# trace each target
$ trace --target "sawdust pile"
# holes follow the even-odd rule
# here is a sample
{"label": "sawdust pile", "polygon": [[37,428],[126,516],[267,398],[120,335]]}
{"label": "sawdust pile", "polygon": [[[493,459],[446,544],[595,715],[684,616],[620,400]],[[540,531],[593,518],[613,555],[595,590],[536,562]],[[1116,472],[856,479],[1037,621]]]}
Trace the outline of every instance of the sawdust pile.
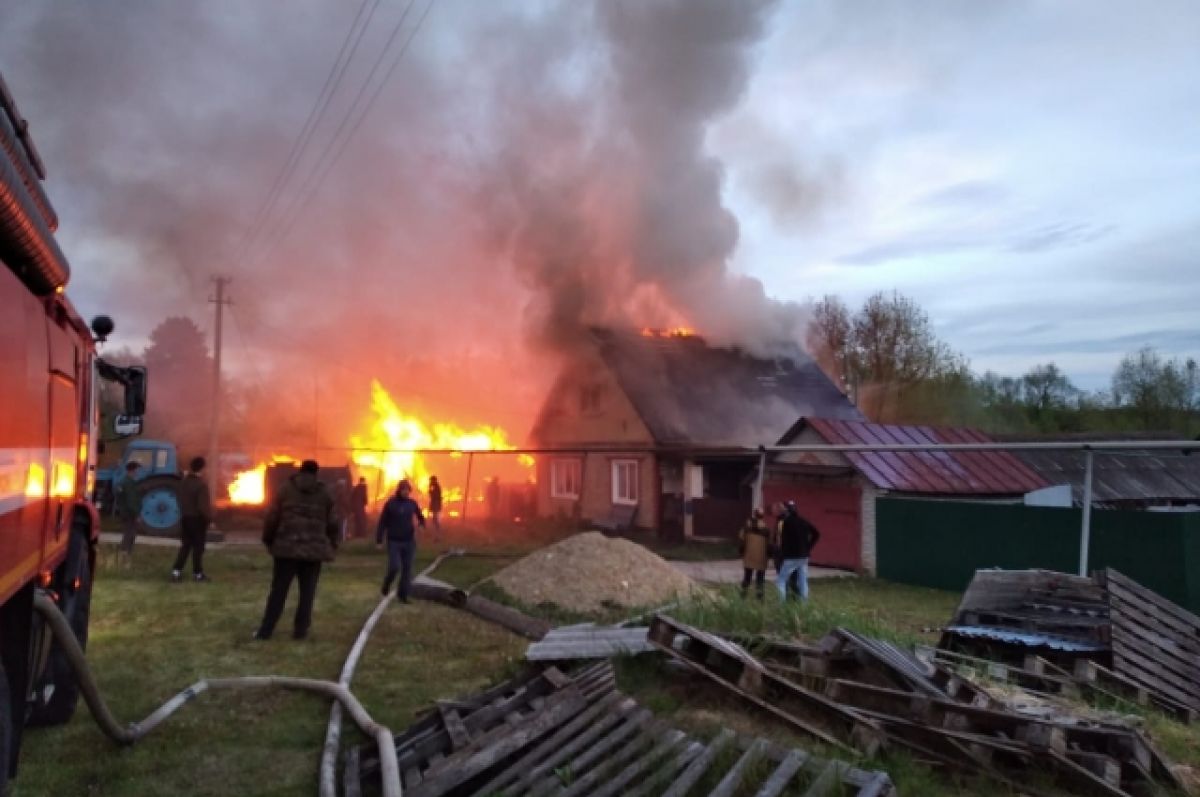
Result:
{"label": "sawdust pile", "polygon": [[606,537],[596,531],[573,536],[529,555],[496,573],[491,580],[512,597],[530,606],[548,603],[576,612],[592,612],[615,606],[630,608],[653,608],[690,594],[697,586],[690,578],[644,547],[628,540]]}

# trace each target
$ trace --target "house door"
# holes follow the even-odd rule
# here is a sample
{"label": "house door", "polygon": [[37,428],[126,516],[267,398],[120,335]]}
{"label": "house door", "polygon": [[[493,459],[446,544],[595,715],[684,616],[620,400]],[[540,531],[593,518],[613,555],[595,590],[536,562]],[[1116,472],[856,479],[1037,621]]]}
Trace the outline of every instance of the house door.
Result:
{"label": "house door", "polygon": [[858,487],[814,481],[764,485],[764,500],[768,507],[786,500],[795,501],[800,514],[816,526],[822,536],[812,555],[811,564],[859,571],[862,565],[861,546],[861,491]]}

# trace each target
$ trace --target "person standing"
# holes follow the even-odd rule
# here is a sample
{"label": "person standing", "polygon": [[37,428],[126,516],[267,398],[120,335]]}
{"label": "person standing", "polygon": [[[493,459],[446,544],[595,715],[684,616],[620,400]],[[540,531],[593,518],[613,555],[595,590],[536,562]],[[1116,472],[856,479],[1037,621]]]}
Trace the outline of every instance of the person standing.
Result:
{"label": "person standing", "polygon": [[428,488],[429,502],[429,510],[436,539],[440,540],[441,532],[440,520],[443,504],[442,489],[436,475],[431,475]]}
{"label": "person standing", "polygon": [[380,547],[386,535],[388,556],[387,571],[382,585],[381,594],[386,596],[396,575],[401,574],[396,596],[399,602],[407,603],[412,580],[412,572],[416,549],[416,527],[425,528],[425,519],[418,504],[411,497],[411,484],[403,479],[399,484],[395,495],[386,502],[381,513],[376,534],[376,546]]}
{"label": "person standing", "polygon": [[768,546],[769,530],[764,521],[764,512],[760,509],[755,509],[740,531],[739,538],[742,552],[743,576],[741,591],[743,599],[747,596],[752,577],[754,577],[756,588],[756,597],[761,601],[764,597],[765,576],[768,563]]}
{"label": "person standing", "polygon": [[131,564],[133,550],[140,524],[140,501],[137,474],[140,467],[139,463],[131,460],[125,464],[125,472],[114,488],[114,508],[121,523],[122,535],[118,551],[120,561],[127,567]]}
{"label": "person standing", "polygon": [[354,529],[353,533],[356,538],[363,538],[366,533],[368,497],[367,484],[365,478],[360,477],[356,485],[351,490],[351,506],[353,514]]}
{"label": "person standing", "polygon": [[325,485],[318,480],[319,464],[313,460],[304,460],[298,473],[292,475],[278,492],[265,516],[262,539],[274,559],[271,586],[260,627],[254,634],[255,639],[264,640],[270,638],[281,615],[293,580],[299,582],[299,596],[293,625],[293,639],[305,639],[311,625],[313,606],[322,563],[334,560],[338,533],[333,499]]}
{"label": "person standing", "polygon": [[[778,573],[776,584],[782,599],[786,599],[793,588],[797,591],[801,600],[807,600],[809,591],[808,586],[808,562],[812,549],[820,539],[820,533],[815,527],[798,514],[794,501],[787,501],[780,525],[780,554],[783,561]],[[789,583],[794,573],[797,582],[794,588]]]}
{"label": "person standing", "polygon": [[338,527],[339,541],[343,542],[348,538],[350,518],[352,510],[351,503],[351,489],[345,479],[338,479],[335,485],[333,494]]}
{"label": "person standing", "polygon": [[208,528],[212,521],[213,513],[211,498],[206,479],[201,476],[207,461],[199,456],[192,459],[179,488],[179,496],[181,515],[181,545],[174,564],[171,576],[173,582],[181,582],[183,569],[191,554],[194,582],[205,582],[210,580],[203,571],[203,562]]}

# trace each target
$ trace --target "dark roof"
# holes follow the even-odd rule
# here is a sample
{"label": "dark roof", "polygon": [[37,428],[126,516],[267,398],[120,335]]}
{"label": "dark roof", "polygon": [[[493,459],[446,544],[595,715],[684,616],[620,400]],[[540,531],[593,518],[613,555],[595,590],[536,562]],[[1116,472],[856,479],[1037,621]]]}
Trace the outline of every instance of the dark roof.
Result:
{"label": "dark roof", "polygon": [[[1093,452],[1093,500],[1098,503],[1123,502],[1159,502],[1163,501],[1200,502],[1200,453],[1185,455],[1156,450],[1152,451]],[[1014,453],[1025,464],[1052,484],[1071,484],[1074,504],[1081,505],[1086,455],[1080,451],[1023,450]]]}
{"label": "dark roof", "polygon": [[700,336],[652,337],[636,333],[595,328],[592,333],[598,351],[659,445],[725,445],[754,447],[773,441],[800,416],[808,415],[861,420],[861,414],[809,356],[795,348],[785,357],[767,359],[753,356],[740,349],[711,347]]}
{"label": "dark roof", "polygon": [[[899,451],[895,452],[842,452],[852,465],[876,487],[899,492],[951,495],[1019,495],[1049,486],[1048,482],[1009,453],[984,451],[937,451],[921,452]],[[781,446],[790,443],[806,428],[811,428],[828,443],[857,444],[988,443],[991,439],[977,430],[966,428],[891,425],[823,418],[803,418],[780,441]]]}

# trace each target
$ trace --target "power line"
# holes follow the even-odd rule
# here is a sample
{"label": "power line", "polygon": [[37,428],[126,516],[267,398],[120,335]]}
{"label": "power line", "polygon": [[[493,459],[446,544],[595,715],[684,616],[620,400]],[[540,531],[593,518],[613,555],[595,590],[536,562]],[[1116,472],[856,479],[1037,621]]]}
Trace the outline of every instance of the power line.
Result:
{"label": "power line", "polygon": [[[363,84],[350,109],[335,133],[323,156],[305,184],[281,217],[283,221],[276,227],[277,232],[261,251],[255,262],[261,261],[271,249],[285,239],[307,204],[324,183],[325,179],[344,153],[348,145],[367,117],[431,11],[437,0],[430,0],[394,57],[383,77],[376,85],[374,91],[346,134],[337,144],[339,136],[350,122],[360,101],[401,30],[416,0],[410,1]],[[323,158],[332,152],[335,145],[337,149],[327,161]]]}
{"label": "power line", "polygon": [[[283,167],[278,174],[250,224],[245,231],[237,247],[239,260],[253,245],[274,208],[284,187],[290,181],[303,157],[314,132],[327,111],[330,103],[361,43],[381,0],[362,0],[352,24],[343,41],[334,62],[298,136],[294,139]],[[371,10],[363,18],[369,4]]]}

